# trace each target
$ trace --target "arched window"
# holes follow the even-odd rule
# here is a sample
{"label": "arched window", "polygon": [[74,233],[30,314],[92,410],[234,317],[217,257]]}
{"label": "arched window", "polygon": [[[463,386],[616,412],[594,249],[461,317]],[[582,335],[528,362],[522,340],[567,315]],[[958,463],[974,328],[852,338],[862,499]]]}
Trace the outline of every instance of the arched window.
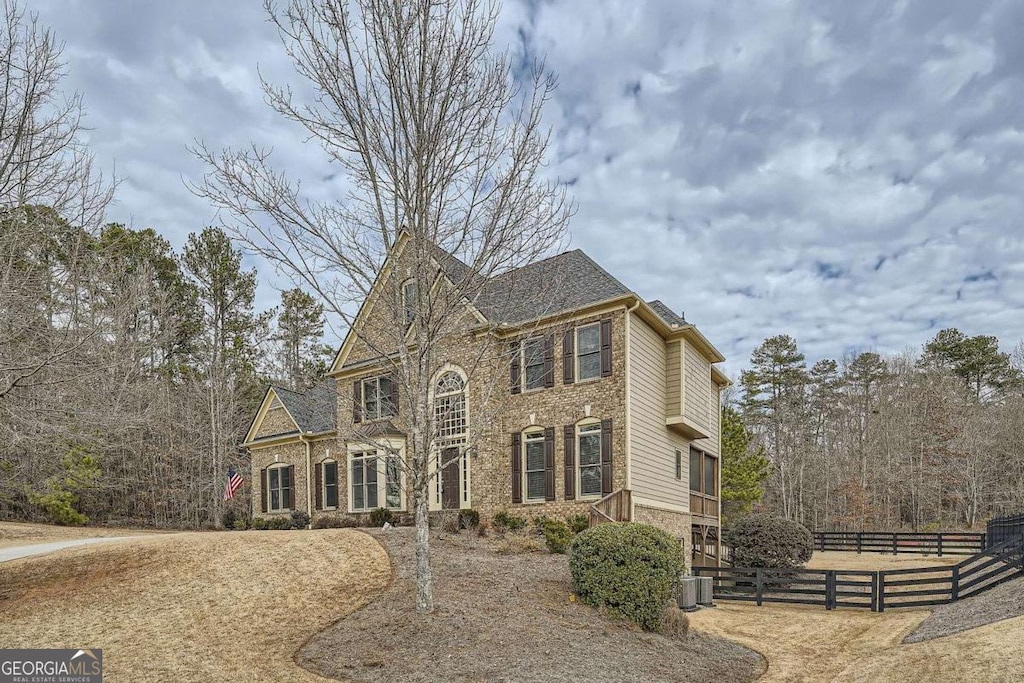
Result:
{"label": "arched window", "polygon": [[437,381],[434,388],[434,405],[436,425],[438,438],[443,441],[452,442],[464,440],[467,430],[465,379],[458,373],[451,370],[442,374]]}

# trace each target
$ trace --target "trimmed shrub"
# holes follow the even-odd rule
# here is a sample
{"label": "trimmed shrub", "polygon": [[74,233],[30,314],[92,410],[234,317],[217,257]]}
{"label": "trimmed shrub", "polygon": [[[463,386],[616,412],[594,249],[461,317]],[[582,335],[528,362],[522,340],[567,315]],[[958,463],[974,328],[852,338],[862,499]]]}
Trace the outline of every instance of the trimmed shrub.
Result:
{"label": "trimmed shrub", "polygon": [[664,607],[672,597],[674,587],[684,569],[684,552],[681,544],[665,531],[649,525],[634,523],[608,523],[591,528],[576,536],[569,548],[569,565],[575,591],[583,602],[594,607],[602,607],[633,621],[646,631],[661,629]]}
{"label": "trimmed shrub", "polygon": [[589,520],[588,515],[580,513],[571,515],[567,518],[566,523],[569,529],[573,535],[581,533],[589,528]]}
{"label": "trimmed shrub", "polygon": [[278,516],[279,517],[274,517],[268,520],[267,525],[267,529],[272,530],[286,530],[292,528],[292,522],[290,517]]}
{"label": "trimmed shrub", "polygon": [[240,517],[235,519],[232,528],[235,530],[243,531],[249,528],[248,520],[244,518]]}
{"label": "trimmed shrub", "polygon": [[337,528],[342,528],[342,520],[336,516],[330,515],[328,516],[319,516],[313,521],[312,528],[314,529]]}
{"label": "trimmed shrub", "polygon": [[527,523],[525,518],[514,515],[504,510],[496,512],[492,520],[492,525],[495,531],[502,533],[508,531],[519,531],[524,529]]}
{"label": "trimmed shrub", "polygon": [[300,510],[293,510],[290,516],[290,526],[294,529],[305,529],[310,523],[310,517],[308,513]]}
{"label": "trimmed shrub", "polygon": [[356,528],[360,526],[360,521],[358,518],[351,515],[347,515],[340,517],[341,528]]}
{"label": "trimmed shrub", "polygon": [[547,548],[551,553],[558,554],[565,554],[572,539],[573,535],[570,531],[569,527],[563,522],[545,517],[539,517],[534,520],[537,527],[540,532],[544,537]]}
{"label": "trimmed shrub", "polygon": [[236,520],[238,518],[235,510],[231,508],[226,508],[222,514],[222,525],[224,529],[229,530],[234,529]]}
{"label": "trimmed shrub", "polygon": [[251,528],[254,530],[264,530],[268,529],[268,520],[264,518],[260,517],[254,517],[251,524]]}
{"label": "trimmed shrub", "polygon": [[462,529],[471,529],[477,527],[480,522],[480,513],[473,509],[465,509],[459,511],[459,524]]}
{"label": "trimmed shrub", "polygon": [[813,535],[799,523],[766,514],[752,514],[741,519],[725,532],[723,540],[732,549],[732,565],[739,567],[790,568],[802,567],[813,555]]}
{"label": "trimmed shrub", "polygon": [[370,525],[374,527],[380,528],[386,523],[393,524],[393,513],[389,508],[379,507],[370,512]]}

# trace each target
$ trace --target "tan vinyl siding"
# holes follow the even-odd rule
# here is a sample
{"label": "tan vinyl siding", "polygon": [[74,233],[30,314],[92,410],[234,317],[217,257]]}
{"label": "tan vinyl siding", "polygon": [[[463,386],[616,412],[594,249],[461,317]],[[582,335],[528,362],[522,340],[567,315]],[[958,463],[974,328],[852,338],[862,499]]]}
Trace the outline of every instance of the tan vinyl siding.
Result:
{"label": "tan vinyl siding", "polygon": [[666,415],[679,415],[681,400],[681,377],[680,356],[681,342],[675,341],[666,344],[666,398],[665,407]]}
{"label": "tan vinyl siding", "polygon": [[713,387],[710,391],[709,397],[711,408],[708,428],[709,438],[697,440],[693,442],[694,446],[711,454],[720,455],[719,441],[720,419],[721,415],[720,406],[720,391],[717,387]]}
{"label": "tan vinyl siding", "polygon": [[[688,448],[685,440],[670,433],[665,424],[667,352],[665,342],[640,318],[631,313],[630,328],[630,436],[631,486],[635,498],[676,506],[688,510]],[[683,450],[683,472],[680,481],[675,478],[675,448]]]}
{"label": "tan vinyl siding", "polygon": [[704,428],[710,428],[711,398],[712,387],[710,363],[691,345],[686,345],[685,352],[685,415],[698,426]]}

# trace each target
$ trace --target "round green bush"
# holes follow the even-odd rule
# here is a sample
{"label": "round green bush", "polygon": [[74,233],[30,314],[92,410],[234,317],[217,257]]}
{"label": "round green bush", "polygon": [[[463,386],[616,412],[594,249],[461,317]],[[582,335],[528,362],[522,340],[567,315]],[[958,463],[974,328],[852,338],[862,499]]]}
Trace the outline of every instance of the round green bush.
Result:
{"label": "round green bush", "polygon": [[801,524],[778,517],[764,514],[752,514],[741,519],[725,532],[723,540],[732,550],[732,564],[737,567],[790,568],[802,567],[813,555],[813,538],[811,533]]}
{"label": "round green bush", "polygon": [[684,552],[680,542],[661,529],[639,523],[609,523],[596,526],[577,535],[569,547],[569,564],[575,592],[584,603],[597,607],[603,607],[632,620],[645,630],[658,630],[661,626],[663,609],[672,596],[674,587],[684,569]]}

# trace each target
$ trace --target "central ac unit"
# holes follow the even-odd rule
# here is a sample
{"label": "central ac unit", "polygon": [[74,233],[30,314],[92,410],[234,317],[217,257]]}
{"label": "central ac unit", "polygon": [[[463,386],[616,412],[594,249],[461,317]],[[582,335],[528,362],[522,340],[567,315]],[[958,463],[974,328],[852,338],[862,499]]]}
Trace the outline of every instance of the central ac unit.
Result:
{"label": "central ac unit", "polygon": [[699,605],[704,606],[713,606],[713,577],[705,576],[695,577],[696,583],[696,600]]}
{"label": "central ac unit", "polygon": [[695,577],[681,577],[678,585],[676,589],[676,601],[679,608],[688,611],[693,611],[697,609],[697,582]]}

